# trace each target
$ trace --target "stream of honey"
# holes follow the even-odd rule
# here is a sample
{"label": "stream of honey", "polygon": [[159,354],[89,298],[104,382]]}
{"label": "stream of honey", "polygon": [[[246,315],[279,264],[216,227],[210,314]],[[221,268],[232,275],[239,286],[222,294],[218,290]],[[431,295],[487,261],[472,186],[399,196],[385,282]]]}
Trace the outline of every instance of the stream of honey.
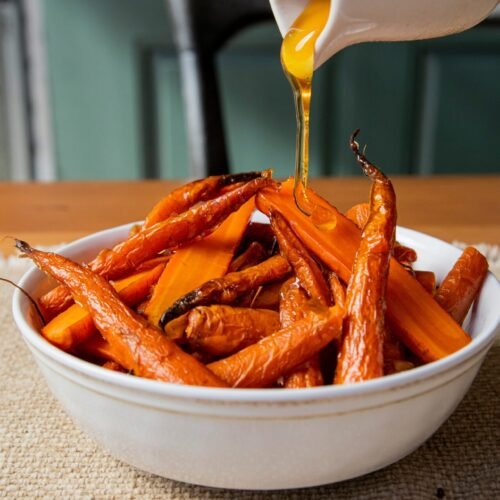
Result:
{"label": "stream of honey", "polygon": [[281,62],[286,75],[292,86],[295,102],[297,125],[294,196],[297,207],[306,214],[310,215],[310,205],[307,199],[306,190],[308,181],[309,159],[309,122],[312,87],[312,79],[314,71],[314,50],[316,40],[322,31],[328,19],[330,8],[330,0],[309,0],[307,6],[295,21],[284,38],[281,49]]}

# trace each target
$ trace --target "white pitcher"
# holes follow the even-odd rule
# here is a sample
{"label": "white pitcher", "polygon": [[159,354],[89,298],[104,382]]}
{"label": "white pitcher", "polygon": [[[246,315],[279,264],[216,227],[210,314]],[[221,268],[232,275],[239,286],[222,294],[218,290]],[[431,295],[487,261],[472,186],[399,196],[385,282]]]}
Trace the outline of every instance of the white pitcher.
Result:
{"label": "white pitcher", "polygon": [[[331,0],[329,17],[325,27],[315,43],[315,69],[340,50],[351,45],[368,41],[403,41],[433,38],[463,31],[479,23],[488,16],[500,0]],[[269,0],[279,28],[283,37],[307,4],[309,0]]]}

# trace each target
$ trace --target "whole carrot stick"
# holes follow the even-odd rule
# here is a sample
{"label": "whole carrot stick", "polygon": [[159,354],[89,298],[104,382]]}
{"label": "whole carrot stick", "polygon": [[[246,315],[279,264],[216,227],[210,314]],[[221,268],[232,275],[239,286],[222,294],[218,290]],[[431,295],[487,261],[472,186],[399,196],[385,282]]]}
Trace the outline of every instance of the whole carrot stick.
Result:
{"label": "whole carrot stick", "polygon": [[[64,350],[70,350],[91,336],[96,330],[91,314],[78,304],[74,304],[54,318],[42,328],[42,333],[47,340]],[[152,287],[158,280],[165,266],[163,263],[150,270],[142,272],[116,282],[112,285],[118,293],[124,304],[130,307],[139,304],[150,292]]]}
{"label": "whole carrot stick", "polygon": [[199,306],[188,313],[187,324],[183,340],[187,342],[193,350],[200,350],[215,356],[228,356],[254,343],[280,329],[279,314],[271,310],[234,307],[220,305],[212,306]]}
{"label": "whole carrot stick", "polygon": [[42,270],[68,286],[75,300],[90,312],[97,327],[114,352],[117,362],[126,369],[139,376],[174,383],[222,387],[226,385],[205,367],[163,335],[159,330],[151,326],[122,303],[116,292],[106,280],[87,269],[59,255],[40,251],[32,248],[25,242],[16,239],[16,247]]}
{"label": "whole carrot stick", "polygon": [[316,310],[311,309],[301,321],[296,322],[289,327],[281,330],[271,335],[227,358],[207,365],[217,376],[233,387],[266,387],[270,385],[283,375],[313,356],[335,338],[341,334],[342,324],[342,312],[338,307],[326,308],[321,306]]}
{"label": "whole carrot stick", "polygon": [[[210,233],[220,225],[228,216],[256,194],[261,189],[275,184],[273,179],[261,177],[253,180],[235,190],[193,207],[180,215],[168,219],[145,229],[133,235],[110,250],[103,250],[89,265],[90,269],[96,273],[108,279],[117,279],[132,271],[145,260],[155,257],[159,252],[177,247],[203,237]],[[57,287],[40,298],[40,306],[47,321],[69,306],[72,302],[71,295],[68,290],[63,287]]]}
{"label": "whole carrot stick", "polygon": [[143,229],[153,226],[153,225],[166,219],[173,215],[178,215],[189,209],[196,203],[207,200],[216,196],[221,188],[236,183],[247,182],[258,177],[264,176],[262,172],[247,172],[249,173],[232,174],[216,176],[212,176],[194,181],[184,185],[174,190],[159,201],[147,215],[142,228]]}
{"label": "whole carrot stick", "polygon": [[359,145],[355,140],[358,130],[351,138],[351,146],[364,173],[372,179],[370,202],[370,215],[362,233],[360,245],[357,251],[350,280],[347,288],[343,338],[341,344],[335,376],[335,384],[351,383],[383,376],[383,343],[385,328],[386,290],[391,255],[395,237],[396,217],[396,202],[394,190],[390,181],[381,171],[368,161],[359,150]]}
{"label": "whole carrot stick", "polygon": [[472,247],[467,247],[456,262],[439,287],[435,295],[435,300],[454,318],[457,323],[462,324],[470,307],[477,296],[488,271],[488,263],[486,259],[479,251]]}

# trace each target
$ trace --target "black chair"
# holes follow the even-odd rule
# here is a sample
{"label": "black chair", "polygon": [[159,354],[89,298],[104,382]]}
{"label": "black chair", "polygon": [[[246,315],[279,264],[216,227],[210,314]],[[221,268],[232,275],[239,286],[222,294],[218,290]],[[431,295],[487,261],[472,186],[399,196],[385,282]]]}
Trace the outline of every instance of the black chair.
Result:
{"label": "black chair", "polygon": [[187,126],[188,152],[191,175],[197,177],[229,173],[229,165],[225,141],[224,129],[215,62],[217,51],[238,31],[254,23],[273,18],[269,0],[166,0],[170,15],[175,46],[178,52],[185,113]]}

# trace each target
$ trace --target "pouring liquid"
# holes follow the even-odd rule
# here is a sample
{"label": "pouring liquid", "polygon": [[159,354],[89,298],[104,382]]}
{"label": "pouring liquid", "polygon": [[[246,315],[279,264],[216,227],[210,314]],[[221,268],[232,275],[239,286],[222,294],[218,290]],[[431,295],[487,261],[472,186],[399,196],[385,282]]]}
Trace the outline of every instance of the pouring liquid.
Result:
{"label": "pouring liquid", "polygon": [[295,102],[297,125],[294,194],[295,202],[298,208],[309,216],[311,212],[311,208],[307,198],[306,190],[308,182],[309,156],[309,126],[310,106],[312,90],[312,79],[314,71],[314,58],[315,42],[325,26],[329,16],[330,6],[330,0],[309,0],[307,6],[295,21],[284,38],[281,49],[281,60],[284,71],[292,86]]}

